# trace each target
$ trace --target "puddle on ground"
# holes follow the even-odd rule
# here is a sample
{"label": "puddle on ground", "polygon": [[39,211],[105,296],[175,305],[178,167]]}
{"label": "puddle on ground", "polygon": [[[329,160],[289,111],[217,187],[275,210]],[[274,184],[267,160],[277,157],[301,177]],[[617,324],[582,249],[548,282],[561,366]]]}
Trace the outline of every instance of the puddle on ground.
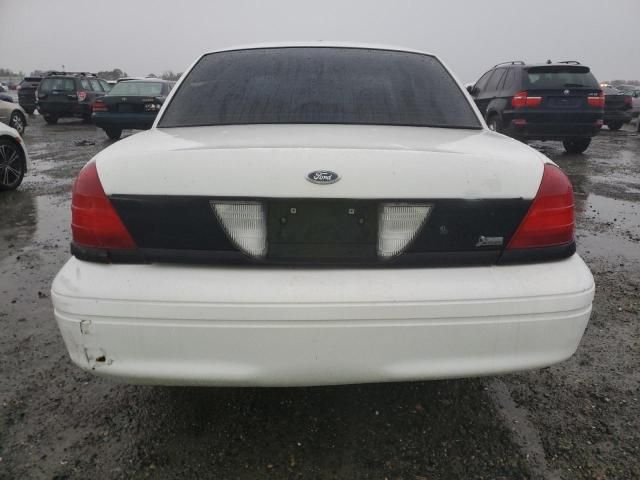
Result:
{"label": "puddle on ground", "polygon": [[640,203],[632,201],[619,200],[594,194],[590,194],[586,200],[585,216],[594,220],[600,223],[612,224],[619,228],[627,229],[635,233],[640,236]]}
{"label": "puddle on ground", "polygon": [[579,233],[577,241],[579,252],[591,256],[607,258],[610,262],[621,264],[632,262],[640,264],[640,202],[619,200],[598,195],[590,194],[584,201],[584,211],[577,217],[578,225],[584,222],[593,222],[593,228],[589,226],[589,231],[583,231],[579,229]]}

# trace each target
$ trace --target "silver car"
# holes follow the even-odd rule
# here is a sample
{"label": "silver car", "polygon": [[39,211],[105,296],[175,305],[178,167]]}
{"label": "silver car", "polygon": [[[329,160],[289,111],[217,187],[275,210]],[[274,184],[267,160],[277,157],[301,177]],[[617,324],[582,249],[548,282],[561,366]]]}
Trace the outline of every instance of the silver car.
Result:
{"label": "silver car", "polygon": [[20,136],[15,129],[10,128],[6,125],[0,124],[0,192],[15,189],[20,185],[26,172],[28,164],[28,156],[22,140]]}
{"label": "silver car", "polygon": [[16,130],[21,135],[23,135],[27,124],[27,116],[25,111],[16,103],[8,102],[0,100],[0,122],[8,125]]}

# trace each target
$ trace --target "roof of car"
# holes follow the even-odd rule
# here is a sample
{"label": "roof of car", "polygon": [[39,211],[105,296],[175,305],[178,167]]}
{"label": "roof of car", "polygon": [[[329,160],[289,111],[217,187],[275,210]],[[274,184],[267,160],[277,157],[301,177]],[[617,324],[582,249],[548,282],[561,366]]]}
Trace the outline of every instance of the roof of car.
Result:
{"label": "roof of car", "polygon": [[147,83],[151,82],[156,83],[160,82],[161,83],[171,83],[171,81],[162,79],[160,78],[156,78],[150,77],[152,78],[132,79],[128,79],[122,80],[118,83]]}
{"label": "roof of car", "polygon": [[93,73],[87,72],[76,72],[54,71],[50,71],[45,74],[43,78],[54,77],[97,77],[97,75]]}
{"label": "roof of car", "polygon": [[496,64],[492,69],[502,67],[507,67],[511,66],[518,67],[525,69],[536,67],[546,67],[573,66],[578,67],[589,68],[588,66],[575,61],[544,62],[529,63],[518,60],[514,61],[509,61]]}
{"label": "roof of car", "polygon": [[375,44],[350,42],[328,41],[307,41],[305,42],[273,42],[234,46],[205,52],[203,55],[230,51],[260,49],[277,48],[293,48],[297,47],[318,48],[339,48],[368,49],[394,51],[416,53],[433,56],[431,53],[406,47]]}

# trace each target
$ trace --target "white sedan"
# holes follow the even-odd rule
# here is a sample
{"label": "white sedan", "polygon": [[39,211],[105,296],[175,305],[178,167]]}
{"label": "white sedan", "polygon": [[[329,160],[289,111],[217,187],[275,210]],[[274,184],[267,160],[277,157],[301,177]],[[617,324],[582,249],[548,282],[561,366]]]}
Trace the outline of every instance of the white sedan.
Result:
{"label": "white sedan", "polygon": [[593,275],[575,251],[573,191],[567,176],[549,159],[524,144],[488,130],[465,90],[436,56],[415,51],[377,47],[321,44],[266,46],[219,51],[201,56],[171,92],[151,130],[134,135],[103,150],[82,169],[74,185],[72,201],[73,256],[53,281],[52,296],[57,322],[73,362],[92,373],[133,383],[234,386],[293,386],[417,380],[497,374],[547,366],[567,359],[576,351],[589,318],[594,294]]}
{"label": "white sedan", "polygon": [[26,172],[28,164],[28,155],[22,139],[17,130],[4,124],[0,123],[0,192],[3,191],[16,189],[21,183]]}

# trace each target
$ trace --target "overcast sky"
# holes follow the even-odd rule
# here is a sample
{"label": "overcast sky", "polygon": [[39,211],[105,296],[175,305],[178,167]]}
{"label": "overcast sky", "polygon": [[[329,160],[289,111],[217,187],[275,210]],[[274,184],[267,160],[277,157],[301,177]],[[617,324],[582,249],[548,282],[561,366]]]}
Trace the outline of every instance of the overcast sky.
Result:
{"label": "overcast sky", "polygon": [[275,41],[334,40],[406,46],[435,53],[449,65],[463,82],[472,81],[497,62],[515,59],[535,61],[576,59],[590,66],[599,80],[640,79],[640,0],[617,0],[611,3],[603,0],[476,0],[472,1],[350,0],[154,0],[0,0],[0,67],[29,72],[35,69],[59,69],[64,64],[68,70],[93,71],[120,68],[132,75],[159,73],[165,70],[182,71],[202,52],[235,45]]}

